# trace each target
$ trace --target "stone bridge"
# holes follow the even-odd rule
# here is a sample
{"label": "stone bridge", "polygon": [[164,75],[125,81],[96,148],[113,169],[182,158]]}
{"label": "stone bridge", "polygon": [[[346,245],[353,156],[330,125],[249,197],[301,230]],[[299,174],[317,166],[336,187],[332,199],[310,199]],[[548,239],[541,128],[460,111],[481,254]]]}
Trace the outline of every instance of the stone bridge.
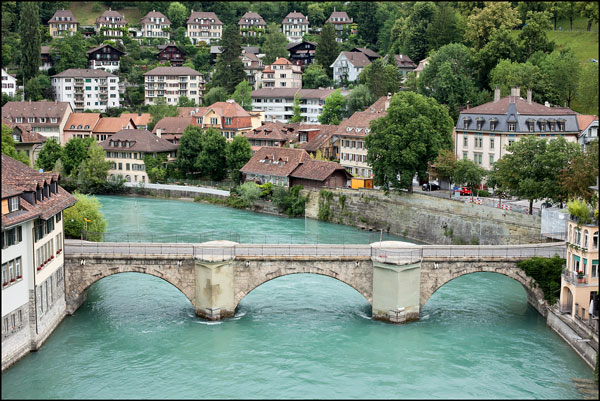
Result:
{"label": "stone bridge", "polygon": [[177,288],[190,300],[198,316],[212,320],[233,316],[240,301],[251,291],[267,281],[290,274],[305,273],[318,274],[334,278],[348,285],[364,296],[371,305],[373,318],[399,323],[418,319],[420,310],[434,293],[447,282],[464,275],[479,272],[494,272],[513,278],[522,284],[527,294],[528,302],[545,317],[547,306],[543,294],[535,281],[516,266],[516,262],[535,256],[551,257],[557,254],[564,258],[565,250],[564,243],[493,246],[441,246],[417,245],[399,242],[379,242],[368,245],[283,245],[239,244],[227,241],[216,241],[198,244],[118,243],[97,243],[75,240],[65,240],[65,273],[67,312],[73,314],[85,300],[87,289],[98,280],[117,273],[136,272],[153,275],[168,282]]}

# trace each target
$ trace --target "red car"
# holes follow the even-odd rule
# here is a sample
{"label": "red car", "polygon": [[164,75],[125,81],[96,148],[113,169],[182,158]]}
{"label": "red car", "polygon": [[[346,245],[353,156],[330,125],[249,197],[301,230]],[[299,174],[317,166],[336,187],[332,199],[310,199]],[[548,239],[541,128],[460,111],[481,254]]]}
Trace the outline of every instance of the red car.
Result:
{"label": "red car", "polygon": [[454,192],[456,192],[458,191],[461,196],[466,195],[470,195],[472,194],[471,190],[467,187],[461,187],[454,190]]}

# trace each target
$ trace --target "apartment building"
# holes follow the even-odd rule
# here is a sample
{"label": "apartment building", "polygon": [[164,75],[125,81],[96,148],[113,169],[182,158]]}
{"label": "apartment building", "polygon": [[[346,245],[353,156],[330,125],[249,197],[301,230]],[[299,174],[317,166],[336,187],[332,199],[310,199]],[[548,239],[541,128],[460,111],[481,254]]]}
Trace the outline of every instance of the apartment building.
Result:
{"label": "apartment building", "polygon": [[330,66],[333,70],[333,79],[336,84],[356,82],[361,71],[372,62],[368,58],[363,52],[348,52],[342,51],[338,56],[334,62]]}
{"label": "apartment building", "polygon": [[264,68],[262,60],[258,58],[256,54],[250,53],[243,53],[240,57],[244,66],[244,70],[246,73],[247,79],[249,83],[254,89],[258,89],[258,85],[260,84],[261,75]]}
{"label": "apartment building", "polygon": [[266,32],[266,23],[264,19],[258,14],[254,12],[248,11],[241,17],[238,23],[241,35],[245,37],[259,37]]}
{"label": "apartment building", "polygon": [[126,53],[108,44],[104,44],[87,51],[88,64],[90,69],[103,69],[111,73],[119,70],[120,66],[120,58]]}
{"label": "apartment building", "polygon": [[354,26],[353,19],[349,17],[347,13],[343,11],[336,11],[334,6],[334,10],[326,22],[327,23],[331,23],[334,27],[336,35],[336,41],[341,43],[346,38],[348,34],[354,33],[357,31],[352,27]]}
{"label": "apartment building", "polygon": [[53,137],[60,143],[64,143],[64,128],[69,117],[73,110],[69,102],[46,101],[30,102],[7,102],[2,108],[2,116],[13,123],[20,124],[30,124],[31,130],[40,134],[47,138]]}
{"label": "apartment building", "polygon": [[261,73],[260,82],[258,83],[259,87],[266,88],[302,88],[302,70],[301,66],[292,64],[290,61],[284,58],[278,58],[273,64],[267,65]]}
{"label": "apartment building", "polygon": [[105,111],[109,108],[113,108],[120,107],[119,88],[119,77],[100,69],[69,69],[51,77],[56,101],[69,102],[75,112],[82,112],[85,110],[94,110]]}
{"label": "apartment building", "polygon": [[177,105],[180,96],[185,96],[193,101],[198,105],[202,104],[204,85],[204,80],[202,74],[188,67],[157,67],[152,70],[144,74],[145,86],[145,105],[155,104],[160,97],[165,100],[166,104],[173,105]]}
{"label": "apartment building", "polygon": [[96,19],[95,26],[95,31],[97,35],[100,34],[107,38],[119,40],[125,35],[127,24],[125,17],[116,11],[114,11],[110,8],[107,10],[100,16]]}
{"label": "apartment building", "polygon": [[196,12],[192,10],[191,14],[187,21],[187,36],[194,45],[196,45],[201,41],[205,42],[206,44],[217,43],[222,37],[223,24],[214,12]]}
{"label": "apartment building", "polygon": [[218,129],[228,142],[233,140],[234,136],[243,135],[252,129],[252,119],[249,113],[233,100],[230,99],[224,102],[216,102],[207,107],[205,112],[201,115],[195,115],[196,125],[201,125],[202,128],[214,128]]}
{"label": "apartment building", "polygon": [[119,131],[108,139],[99,143],[106,153],[105,160],[112,163],[111,169],[108,171],[109,177],[115,177],[121,174],[127,182],[149,182],[144,162],[144,155],[149,154],[156,156],[160,154],[167,154],[167,162],[175,160],[176,156],[177,145],[157,136],[146,130],[128,129],[124,129]]}
{"label": "apartment building", "polygon": [[300,102],[302,119],[304,123],[320,124],[318,118],[321,113],[326,98],[335,91],[332,89],[308,89],[286,88],[262,88],[252,92],[251,96],[253,101],[252,106],[253,110],[264,112],[266,122],[283,122],[287,123],[293,116],[293,109],[294,97],[298,92]]}
{"label": "apartment building", "polygon": [[160,12],[153,11],[149,12],[142,18],[140,22],[142,33],[142,38],[153,38],[170,39],[170,31],[171,23],[167,17]]}
{"label": "apartment building", "polygon": [[384,117],[387,113],[391,96],[383,96],[364,111],[356,112],[349,118],[341,122],[333,135],[338,139],[339,148],[340,164],[351,174],[356,177],[367,178],[372,178],[373,174],[372,167],[368,165],[367,156],[367,150],[365,146],[365,138],[370,132],[370,122],[378,118]]}
{"label": "apartment building", "polygon": [[478,165],[490,171],[495,162],[507,153],[506,147],[511,143],[518,140],[527,135],[534,135],[540,138],[553,139],[560,136],[571,142],[577,142],[579,131],[577,119],[577,113],[568,108],[558,107],[552,107],[547,103],[543,105],[532,101],[532,91],[528,90],[527,99],[520,98],[520,88],[512,88],[511,95],[500,99],[500,89],[495,90],[494,100],[479,106],[463,110],[459,116],[456,127],[455,156],[459,158],[472,160]]}
{"label": "apartment building", "polygon": [[58,173],[49,172],[41,173],[3,154],[2,159],[2,339],[2,372],[30,351],[39,349],[50,334],[66,315],[66,308],[64,274],[64,257],[63,210],[75,204],[76,199],[58,185]]}
{"label": "apartment building", "polygon": [[63,10],[57,10],[52,17],[48,22],[49,33],[52,38],[58,37],[66,35],[74,35],[77,31],[79,23],[74,17],[71,11],[62,9]]}
{"label": "apartment building", "polygon": [[298,42],[302,41],[303,35],[307,33],[309,28],[309,23],[308,18],[301,13],[295,11],[290,13],[283,19],[282,24],[282,30],[289,42]]}
{"label": "apartment building", "polygon": [[1,73],[2,87],[2,93],[12,97],[15,96],[17,87],[17,80],[15,75],[9,74],[3,68]]}

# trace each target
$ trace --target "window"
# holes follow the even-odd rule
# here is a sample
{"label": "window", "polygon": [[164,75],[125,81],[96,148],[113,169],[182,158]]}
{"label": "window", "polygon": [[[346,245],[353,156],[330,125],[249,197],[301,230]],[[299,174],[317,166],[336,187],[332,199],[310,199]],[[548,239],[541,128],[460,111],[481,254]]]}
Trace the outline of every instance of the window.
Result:
{"label": "window", "polygon": [[467,152],[463,152],[463,158],[465,161],[468,157],[468,153]]}
{"label": "window", "polygon": [[466,134],[463,134],[463,147],[468,147],[468,138]]}
{"label": "window", "polygon": [[494,156],[493,154],[489,154],[489,163],[490,167],[493,166],[494,162]]}
{"label": "window", "polygon": [[586,229],[584,232],[582,247],[585,248],[589,247],[588,246],[588,232]]}
{"label": "window", "polygon": [[481,135],[477,135],[476,137],[475,135],[475,145],[474,143],[475,148],[482,148],[483,146],[483,137]]}
{"label": "window", "polygon": [[230,117],[226,117],[225,120],[225,124],[227,125],[231,125],[232,123],[232,118]]}
{"label": "window", "polygon": [[490,149],[494,149],[495,142],[494,138],[490,138]]}
{"label": "window", "polygon": [[597,250],[598,248],[598,242],[599,236],[598,232],[595,232],[593,236],[592,248],[593,250]]}
{"label": "window", "polygon": [[514,132],[516,129],[516,122],[508,122],[508,131]]}
{"label": "window", "polygon": [[19,206],[20,204],[19,199],[21,199],[17,196],[9,198],[9,212],[13,212],[19,210]]}
{"label": "window", "polygon": [[61,212],[57,213],[55,216],[57,224],[59,222],[60,222],[62,217],[61,216]]}
{"label": "window", "polygon": [[477,130],[482,130],[484,122],[484,120],[482,119],[478,119],[477,122]]}
{"label": "window", "polygon": [[592,278],[598,278],[598,262],[597,260],[593,260],[592,262],[592,266],[591,273]]}

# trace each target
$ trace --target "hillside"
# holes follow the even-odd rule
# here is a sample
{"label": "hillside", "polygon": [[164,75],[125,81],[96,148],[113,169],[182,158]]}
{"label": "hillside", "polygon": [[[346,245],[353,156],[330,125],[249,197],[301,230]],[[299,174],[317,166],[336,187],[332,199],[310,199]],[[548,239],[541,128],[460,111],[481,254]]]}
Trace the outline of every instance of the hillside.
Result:
{"label": "hillside", "polygon": [[[74,17],[79,21],[81,25],[93,25],[97,17],[109,8],[100,2],[84,2],[74,1],[70,3],[70,9],[73,13]],[[126,19],[130,26],[139,25],[142,16],[138,8],[127,7],[123,9],[115,9],[125,16]]]}

